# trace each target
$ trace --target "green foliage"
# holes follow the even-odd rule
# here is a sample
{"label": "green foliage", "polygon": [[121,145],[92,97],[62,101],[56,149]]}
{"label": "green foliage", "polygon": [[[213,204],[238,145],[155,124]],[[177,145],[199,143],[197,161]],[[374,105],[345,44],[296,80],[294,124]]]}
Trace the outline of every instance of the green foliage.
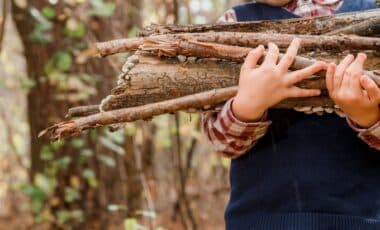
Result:
{"label": "green foliage", "polygon": [[84,147],[85,143],[83,139],[77,138],[73,138],[71,141],[71,145],[76,148],[79,149],[83,147]]}
{"label": "green foliage", "polygon": [[79,222],[83,222],[84,220],[84,215],[82,210],[76,209],[76,210],[69,211],[71,210],[61,210],[57,212],[57,221],[58,225],[62,226],[66,223],[74,220]]}
{"label": "green foliage", "polygon": [[79,200],[81,196],[80,195],[78,188],[66,187],[65,190],[65,202],[70,203],[76,200]]}
{"label": "green foliage", "polygon": [[97,154],[97,159],[101,162],[105,164],[107,166],[112,168],[116,166],[116,162],[115,161],[112,157],[102,154],[98,155]]}
{"label": "green foliage", "polygon": [[81,149],[80,152],[80,157],[84,159],[91,157],[95,154],[94,153],[92,149],[84,148],[85,149]]}
{"label": "green foliage", "polygon": [[128,218],[124,220],[124,229],[127,230],[145,230],[146,228],[140,225],[135,218]]}
{"label": "green foliage", "polygon": [[32,78],[28,77],[21,77],[20,76],[19,81],[20,88],[25,90],[28,91],[33,87],[35,86],[35,82]]}
{"label": "green foliage", "polygon": [[96,187],[98,186],[98,182],[95,175],[94,171],[90,169],[84,169],[83,172],[83,176],[87,181],[87,182],[90,186],[95,188]]}
{"label": "green foliage", "polygon": [[43,145],[40,151],[40,157],[41,159],[46,161],[48,160],[52,160],[54,156],[53,153],[53,152],[50,147],[51,146],[45,145]]}
{"label": "green foliage", "polygon": [[48,19],[52,19],[56,17],[56,13],[55,9],[49,6],[45,6],[47,7],[43,7],[41,11],[43,15],[44,16]]}
{"label": "green foliage", "polygon": [[71,162],[72,160],[70,156],[64,156],[56,160],[57,165],[59,169],[67,169],[67,168]]}
{"label": "green foliage", "polygon": [[86,26],[80,21],[74,18],[71,18],[66,21],[66,22],[64,30],[64,35],[67,37],[76,39],[83,38],[86,33]]}
{"label": "green foliage", "polygon": [[123,136],[120,136],[115,133],[106,137],[100,137],[99,140],[102,145],[107,148],[111,150],[120,155],[124,155],[125,153],[125,149],[117,144],[122,144],[124,139]]}
{"label": "green foliage", "polygon": [[91,0],[89,1],[91,4],[92,8],[89,10],[88,15],[92,16],[107,17],[112,16],[115,10],[115,3],[109,2],[105,2],[102,0]]}
{"label": "green foliage", "polygon": [[35,8],[30,8],[30,13],[34,19],[36,23],[33,32],[30,34],[29,38],[34,42],[36,42],[44,44],[48,43],[52,41],[52,36],[50,33],[51,30],[54,26],[54,24],[47,19],[39,10]]}
{"label": "green foliage", "polygon": [[67,71],[71,68],[72,64],[72,58],[70,53],[66,51],[62,51],[55,53],[51,59],[49,60],[45,66],[45,73],[48,75],[50,75],[55,72],[63,72]]}

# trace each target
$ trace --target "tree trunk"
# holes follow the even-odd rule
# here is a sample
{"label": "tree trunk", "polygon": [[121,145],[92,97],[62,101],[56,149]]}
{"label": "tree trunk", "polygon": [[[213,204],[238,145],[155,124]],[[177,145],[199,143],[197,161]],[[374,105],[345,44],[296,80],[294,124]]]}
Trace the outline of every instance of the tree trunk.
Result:
{"label": "tree trunk", "polygon": [[[31,163],[30,176],[31,182],[37,173],[43,173],[48,163],[40,158],[41,148],[50,144],[50,140],[43,138],[38,138],[38,133],[64,115],[67,109],[85,101],[73,102],[66,100],[57,100],[57,95],[63,94],[56,86],[52,84],[46,76],[46,65],[56,53],[75,47],[82,40],[64,37],[65,21],[55,19],[51,20],[53,27],[49,32],[52,42],[44,44],[32,41],[30,37],[37,23],[30,12],[36,9],[39,11],[46,6],[54,7],[58,15],[63,14],[64,2],[60,1],[54,6],[50,5],[48,0],[35,1],[29,0],[26,8],[19,8],[15,3],[12,9],[13,16],[24,46],[28,75],[35,84],[30,90],[28,96],[28,114],[31,136]],[[82,137],[85,141],[84,146],[94,152],[94,156],[88,159],[85,164],[80,164],[80,153],[68,142],[58,151],[53,154],[59,158],[67,155],[72,159],[68,170],[62,171],[56,176],[56,180],[59,182],[54,194],[61,202],[58,206],[53,208],[53,214],[60,210],[83,209],[86,218],[101,223],[102,229],[115,218],[120,224],[125,215],[118,216],[110,214],[106,207],[110,204],[127,204],[125,189],[120,189],[125,183],[122,176],[126,171],[120,171],[121,164],[125,164],[124,157],[116,154],[86,135]],[[95,42],[101,40],[107,40],[114,36],[125,37],[131,28],[130,19],[125,12],[132,7],[135,11],[130,14],[135,21],[139,21],[140,1],[132,0],[130,1],[117,1],[116,9],[112,17],[92,17],[83,24],[89,25],[83,41]],[[86,103],[97,102],[110,91],[115,80],[108,77],[114,75],[115,69],[110,65],[105,65],[103,60],[90,60],[84,64],[73,63],[69,73],[83,73],[100,76],[99,80],[96,84],[96,90],[97,94],[86,100]],[[81,183],[80,192],[82,199],[69,203],[65,202],[65,189],[71,185],[73,178],[79,178]],[[99,185],[96,189],[87,185],[85,179],[81,177],[85,168],[88,168],[95,172]],[[116,168],[106,166],[99,159],[100,155],[115,159]],[[76,13],[80,14],[85,9],[71,9]],[[123,23],[111,23],[115,20]],[[86,6],[84,2],[81,7]],[[134,4],[133,8],[130,4]]]}

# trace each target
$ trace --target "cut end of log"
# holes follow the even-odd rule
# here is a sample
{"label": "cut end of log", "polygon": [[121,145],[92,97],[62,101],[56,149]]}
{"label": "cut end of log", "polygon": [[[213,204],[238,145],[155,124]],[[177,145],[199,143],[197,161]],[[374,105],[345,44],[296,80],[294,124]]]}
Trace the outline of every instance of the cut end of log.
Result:
{"label": "cut end of log", "polygon": [[51,140],[55,140],[64,139],[75,136],[79,136],[83,130],[78,128],[75,123],[74,121],[65,121],[67,122],[62,122],[58,124],[52,126],[44,130],[39,133],[38,138],[47,137],[51,139]]}

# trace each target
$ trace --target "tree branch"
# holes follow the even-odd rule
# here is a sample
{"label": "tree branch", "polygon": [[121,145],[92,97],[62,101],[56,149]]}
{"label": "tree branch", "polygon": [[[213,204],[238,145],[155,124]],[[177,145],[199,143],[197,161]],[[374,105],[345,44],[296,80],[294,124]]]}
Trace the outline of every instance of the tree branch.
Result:
{"label": "tree branch", "polygon": [[[62,139],[80,135],[82,131],[107,125],[116,123],[129,122],[140,120],[146,120],[158,115],[176,112],[181,110],[198,109],[200,110],[207,109],[217,106],[236,95],[237,90],[237,86],[226,88],[213,90],[170,100],[145,105],[141,106],[116,110],[108,111],[69,121],[60,123],[49,128],[41,132],[38,137],[49,135],[51,139]],[[327,97],[315,97],[313,98],[306,98],[301,101],[292,99],[287,100],[275,106],[275,108],[288,108],[301,107],[306,105],[311,106],[333,107],[333,102]]]}
{"label": "tree branch", "polygon": [[371,18],[362,22],[361,22],[341,28],[332,31],[325,34],[326,35],[330,35],[349,34],[354,34],[363,36],[367,36],[372,35],[378,33],[380,33],[380,16],[372,18]]}
{"label": "tree branch", "polygon": [[355,12],[346,13],[332,16],[326,16],[280,20],[245,22],[226,23],[222,24],[182,25],[181,26],[175,25],[158,25],[154,24],[146,28],[139,33],[140,36],[147,36],[161,34],[186,33],[213,32],[229,31],[232,32],[269,32],[267,31],[278,33],[305,34],[324,34],[330,31],[336,30],[336,29],[361,22],[369,18],[378,16],[380,13],[380,9],[375,9],[375,10]]}
{"label": "tree branch", "polygon": [[193,33],[173,34],[152,36],[145,38],[131,38],[114,40],[106,42],[96,43],[94,45],[92,53],[96,56],[104,57],[110,55],[122,52],[134,51],[138,50],[140,46],[149,41],[160,41],[187,40],[222,44],[236,46],[241,46],[254,48],[260,45],[264,45],[269,42],[273,42],[283,49],[287,48],[293,39],[297,37],[302,40],[301,45],[302,49],[308,51],[318,49],[326,51],[349,50],[380,50],[380,38],[376,38],[353,36],[344,35],[338,36],[314,35],[300,35],[286,34],[264,33],[223,32],[210,32],[208,33]]}

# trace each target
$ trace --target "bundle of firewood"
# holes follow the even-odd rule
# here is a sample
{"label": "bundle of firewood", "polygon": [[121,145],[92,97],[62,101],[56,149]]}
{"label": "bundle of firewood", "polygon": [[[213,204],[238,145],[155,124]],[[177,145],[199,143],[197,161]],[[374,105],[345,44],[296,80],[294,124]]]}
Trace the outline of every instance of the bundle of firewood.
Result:
{"label": "bundle of firewood", "polygon": [[[177,26],[173,25],[152,25],[139,33],[139,37],[115,40],[96,44],[82,55],[94,55],[102,57],[122,52],[133,52],[124,65],[120,74],[117,87],[112,90],[111,94],[98,105],[77,107],[70,109],[68,115],[76,118],[55,125],[43,131],[41,135],[48,134],[54,139],[78,135],[84,130],[101,126],[149,119],[157,115],[182,111],[199,111],[214,110],[236,94],[241,64],[249,51],[261,44],[276,43],[283,53],[295,37],[301,38],[301,50],[291,68],[293,70],[301,69],[311,65],[317,60],[332,61],[338,62],[341,58],[349,53],[365,52],[368,57],[365,73],[380,85],[380,9],[370,11],[312,18],[222,24]],[[275,106],[277,108],[316,107],[328,110],[334,108],[334,104],[328,96],[324,80],[325,73],[321,72],[298,84],[303,88],[318,88],[322,90],[322,95],[318,97],[286,100]]]}

